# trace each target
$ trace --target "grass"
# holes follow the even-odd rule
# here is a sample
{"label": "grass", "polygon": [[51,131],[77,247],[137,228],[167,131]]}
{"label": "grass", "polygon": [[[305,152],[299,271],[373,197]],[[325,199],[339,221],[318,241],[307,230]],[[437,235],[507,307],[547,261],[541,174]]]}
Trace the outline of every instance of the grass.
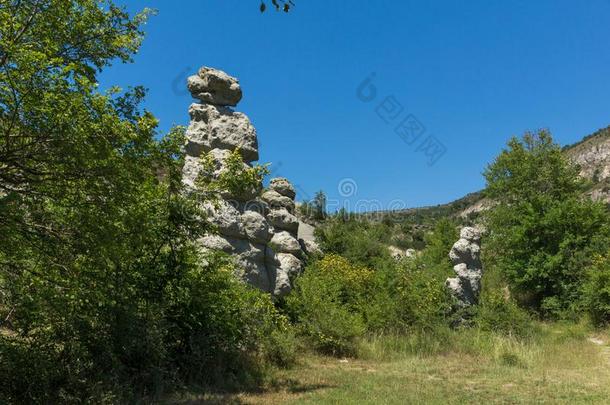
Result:
{"label": "grass", "polygon": [[610,349],[607,335],[598,334],[593,337],[583,325],[540,325],[540,332],[526,340],[477,330],[445,331],[410,337],[385,336],[369,338],[361,344],[361,352],[358,359],[340,359],[307,353],[303,356],[300,364],[292,369],[277,371],[267,387],[258,392],[179,398],[169,402],[175,404],[225,403],[246,404],[447,404],[480,403],[504,404],[610,403]]}

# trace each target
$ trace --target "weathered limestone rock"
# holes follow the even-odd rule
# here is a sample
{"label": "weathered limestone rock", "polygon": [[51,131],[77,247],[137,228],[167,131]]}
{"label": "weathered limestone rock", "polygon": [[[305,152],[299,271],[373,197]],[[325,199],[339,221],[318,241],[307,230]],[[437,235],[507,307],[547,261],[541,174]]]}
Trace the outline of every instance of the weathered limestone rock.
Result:
{"label": "weathered limestone rock", "polygon": [[257,197],[253,199],[243,202],[243,204],[240,204],[242,211],[254,211],[264,216],[266,216],[269,214],[270,210],[268,203]]}
{"label": "weathered limestone rock", "polygon": [[268,246],[267,255],[267,266],[271,274],[275,276],[276,281],[274,295],[279,297],[284,296],[290,292],[292,288],[291,280],[298,276],[303,270],[303,265],[302,261],[292,254],[288,253],[276,253]]}
{"label": "weathered limestone rock", "polygon": [[292,234],[297,234],[299,226],[299,221],[296,216],[287,211],[285,208],[281,208],[270,211],[267,217],[268,220],[273,227],[280,230],[285,230]]}
{"label": "weathered limestone rock", "polygon": [[224,149],[232,151],[239,148],[243,158],[246,163],[258,160],[258,142],[255,128],[245,114],[237,112],[225,107],[220,107],[208,104],[192,104],[189,109],[191,122],[186,132],[187,143],[185,147],[187,154],[193,156],[198,156],[213,149]]}
{"label": "weathered limestone rock", "polygon": [[279,267],[277,267],[272,265],[267,267],[269,272],[272,279],[275,280],[274,287],[273,295],[277,297],[283,297],[287,295],[291,292],[292,288],[292,284],[289,276],[287,271]]}
{"label": "weathered limestone rock", "polygon": [[276,259],[279,264],[279,267],[286,271],[288,275],[292,278],[296,277],[301,273],[303,269],[303,265],[302,261],[295,256],[291,254],[287,253],[276,253]]}
{"label": "weathered limestone rock", "polygon": [[235,207],[225,200],[219,200],[216,202],[207,202],[203,203],[203,208],[208,220],[217,227],[219,232],[223,235],[239,238],[246,238],[246,233],[241,218],[241,214]]}
{"label": "weathered limestone rock", "polygon": [[460,233],[460,239],[453,246],[449,254],[450,259],[454,265],[454,270],[457,277],[447,279],[446,284],[451,293],[458,301],[464,307],[477,304],[479,297],[481,285],[482,269],[482,264],[480,258],[480,231],[471,227],[464,227]]}
{"label": "weathered limestone rock", "polygon": [[300,244],[302,249],[306,256],[311,257],[321,256],[322,255],[322,251],[318,244],[314,241],[300,238],[299,240],[298,240]]}
{"label": "weathered limestone rock", "polygon": [[[269,189],[262,193],[262,184],[254,190],[246,190],[240,195],[230,195],[231,191],[220,192],[220,200],[213,202],[205,202],[202,207],[209,221],[216,226],[217,233],[204,236],[198,242],[202,249],[221,251],[232,256],[241,277],[247,282],[280,298],[292,290],[292,281],[303,271],[306,254],[319,254],[319,249],[314,242],[298,241],[299,221],[294,215],[296,191],[286,178],[271,179]],[[196,191],[198,178],[218,179],[227,169],[226,160],[234,150],[239,149],[246,166],[259,158],[256,130],[246,115],[228,108],[237,104],[242,96],[238,80],[221,71],[203,67],[198,74],[188,79],[188,87],[194,97],[202,102],[190,105],[189,113],[191,121],[186,134],[187,142],[185,146],[186,156],[183,171],[183,182],[186,192]],[[206,160],[205,165],[201,158],[204,152]]]}
{"label": "weathered limestone rock", "polygon": [[398,261],[407,258],[413,258],[417,255],[417,251],[414,249],[408,249],[404,250],[399,248],[395,246],[388,246],[389,251],[391,255],[394,259]]}
{"label": "weathered limestone rock", "polygon": [[201,67],[197,75],[188,77],[187,86],[193,97],[198,99],[203,102],[223,106],[235,106],[242,99],[242,92],[239,83],[237,79],[227,74],[223,71],[206,67]]}
{"label": "weathered limestone rock", "polygon": [[275,178],[270,181],[269,189],[275,191],[281,195],[289,198],[292,200],[294,200],[296,196],[296,192],[292,184],[285,178]]}
{"label": "weathered limestone rock", "polygon": [[271,238],[271,232],[270,234],[269,224],[263,215],[255,211],[246,211],[240,216],[248,239],[254,242],[265,244],[269,242]]}
{"label": "weathered limestone rock", "polygon": [[262,193],[261,198],[266,202],[267,202],[272,209],[278,209],[285,208],[288,212],[293,213],[295,208],[294,200],[288,197],[284,196],[273,190],[268,190]]}
{"label": "weathered limestone rock", "polygon": [[296,255],[301,254],[301,247],[297,239],[289,233],[285,231],[281,231],[274,234],[269,244],[269,245],[275,252],[280,253],[291,253]]}
{"label": "weathered limestone rock", "polygon": [[202,165],[199,158],[188,155],[186,155],[184,164],[182,172],[182,182],[185,187],[190,190],[195,189],[195,183],[202,169]]}
{"label": "weathered limestone rock", "polygon": [[210,235],[206,235],[198,240],[199,245],[206,249],[216,250],[217,251],[221,251],[228,254],[233,254],[233,247],[227,240],[227,239],[219,235],[212,234]]}

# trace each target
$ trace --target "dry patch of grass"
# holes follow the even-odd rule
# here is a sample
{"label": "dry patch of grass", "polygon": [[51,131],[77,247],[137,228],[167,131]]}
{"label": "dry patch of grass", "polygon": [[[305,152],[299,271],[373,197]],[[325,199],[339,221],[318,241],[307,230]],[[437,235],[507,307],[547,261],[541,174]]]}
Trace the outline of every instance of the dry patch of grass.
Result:
{"label": "dry patch of grass", "polygon": [[363,359],[339,359],[308,354],[302,359],[301,364],[289,370],[278,371],[265,389],[255,393],[242,393],[224,396],[191,397],[174,403],[190,404],[205,403],[268,404],[294,403],[299,404],[447,404],[480,403],[505,404],[608,403],[610,399],[610,364],[604,353],[608,347],[607,335],[599,336],[605,343],[597,344],[588,340],[589,336],[579,326],[546,326],[542,337],[528,341],[476,331],[454,332],[448,345],[437,344],[432,352],[430,347],[417,354],[415,343],[404,343],[406,337],[380,337],[363,343]]}

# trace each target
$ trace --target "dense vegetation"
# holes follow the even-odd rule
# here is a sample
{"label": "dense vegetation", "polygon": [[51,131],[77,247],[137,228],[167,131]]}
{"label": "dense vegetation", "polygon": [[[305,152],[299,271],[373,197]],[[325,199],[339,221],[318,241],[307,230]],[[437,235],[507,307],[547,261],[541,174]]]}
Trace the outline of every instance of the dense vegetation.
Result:
{"label": "dense vegetation", "polygon": [[539,312],[545,317],[566,318],[577,312],[581,304],[582,288],[594,256],[604,254],[610,241],[608,212],[604,204],[582,197],[586,184],[578,175],[578,169],[568,162],[547,131],[532,134],[526,134],[522,140],[512,139],[507,148],[486,170],[487,187],[486,193],[496,204],[486,217],[490,235],[488,246],[489,253],[487,264],[502,275],[520,303]]}
{"label": "dense vegetation", "polygon": [[[214,181],[204,175],[198,182],[200,193],[184,194],[180,188],[184,128],[158,135],[154,115],[140,108],[144,90],[98,92],[96,76],[113,61],[128,61],[142,41],[141,26],[149,12],[132,17],[109,1],[80,0],[8,1],[0,11],[0,403],[57,403],[153,401],[172,391],[197,388],[207,391],[261,386],[274,367],[291,367],[299,354],[314,352],[332,356],[383,357],[383,353],[432,354],[470,350],[482,359],[489,355],[503,364],[520,367],[536,356],[533,344],[552,340],[536,320],[584,320],[600,327],[610,322],[609,216],[606,207],[582,196],[586,185],[546,131],[515,138],[486,171],[486,195],[494,204],[483,217],[457,221],[458,205],[375,220],[345,212],[327,213],[324,193],[301,207],[301,213],[320,226],[315,234],[326,256],[311,260],[289,297],[276,301],[236,279],[233,262],[222,254],[197,252],[195,241],[204,233],[213,232],[198,204],[226,189],[238,194],[256,187],[266,170],[263,166],[245,169],[237,151],[229,157],[227,172]],[[483,243],[485,272],[480,305],[459,311],[443,284],[453,271],[447,255],[461,225],[474,220],[487,230]],[[396,260],[388,247],[417,248],[417,255]]]}
{"label": "dense vegetation", "polygon": [[[286,331],[285,319],[276,310],[268,297],[234,280],[230,263],[221,258],[199,256],[192,241],[210,229],[193,198],[180,194],[183,131],[179,128],[160,138],[155,130],[156,118],[138,107],[145,93],[140,87],[124,93],[117,88],[101,94],[96,85],[96,73],[115,60],[127,61],[142,41],[141,26],[149,12],[131,17],[108,1],[6,1],[0,9],[0,320],[0,402],[21,403],[120,402],[126,398],[151,397],[191,382],[200,385],[256,382],[269,361],[279,358],[280,344],[268,344]],[[247,182],[249,172],[245,177],[223,178],[221,186]]]}

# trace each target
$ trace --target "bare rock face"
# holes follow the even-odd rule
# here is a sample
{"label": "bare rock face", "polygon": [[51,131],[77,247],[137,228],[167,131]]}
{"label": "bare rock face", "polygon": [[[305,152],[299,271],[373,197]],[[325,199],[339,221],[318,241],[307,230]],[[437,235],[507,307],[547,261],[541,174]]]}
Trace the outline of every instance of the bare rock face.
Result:
{"label": "bare rock face", "polygon": [[[208,221],[215,225],[217,232],[203,237],[199,241],[202,250],[222,251],[232,256],[243,280],[277,297],[281,297],[291,292],[293,280],[303,271],[306,252],[320,254],[319,248],[313,242],[308,244],[298,240],[299,222],[294,215],[296,191],[286,178],[271,179],[268,190],[262,191],[262,184],[255,190],[247,190],[244,195],[237,196],[221,193],[221,201],[202,203]],[[186,134],[187,142],[185,146],[186,156],[183,171],[183,184],[186,192],[196,191],[198,177],[218,178],[227,168],[225,162],[232,151],[239,149],[246,166],[259,158],[258,144],[256,130],[246,115],[227,107],[237,105],[243,95],[236,79],[219,70],[203,67],[196,75],[188,78],[188,87],[193,96],[201,101],[191,105],[189,111],[191,120]],[[210,157],[213,164],[204,167],[200,158],[203,153]]]}
{"label": "bare rock face", "polygon": [[475,228],[469,227],[464,227],[460,233],[460,239],[453,246],[449,254],[450,259],[454,265],[454,270],[457,276],[456,278],[447,278],[446,285],[450,292],[458,301],[464,307],[477,304],[479,297],[481,287],[482,265],[480,258],[480,231]]}
{"label": "bare rock face", "polygon": [[243,224],[241,220],[241,214],[235,207],[228,202],[220,199],[218,202],[213,203],[205,202],[202,207],[209,221],[218,228],[220,234],[237,238],[243,238],[247,235]]}
{"label": "bare rock face", "polygon": [[294,200],[286,196],[280,195],[277,191],[273,190],[268,190],[262,193],[261,198],[266,202],[267,202],[272,209],[286,209],[288,212],[293,213],[295,209],[295,205]]}
{"label": "bare rock face", "polygon": [[198,74],[188,78],[187,85],[189,90],[194,98],[198,99],[202,102],[222,106],[236,106],[242,98],[242,93],[241,88],[237,79],[227,74],[223,71],[207,67],[201,67]]}
{"label": "bare rock face", "polygon": [[187,143],[185,147],[187,152],[191,156],[199,156],[204,152],[208,152],[214,149],[218,149],[232,151],[239,148],[243,158],[246,163],[258,160],[258,143],[256,131],[249,119],[245,114],[233,111],[229,108],[206,104],[192,104],[189,110],[191,121],[186,133]]}
{"label": "bare rock face", "polygon": [[278,193],[283,196],[290,198],[292,200],[294,200],[296,196],[296,192],[292,184],[285,178],[275,178],[270,181],[269,189],[274,191]]}
{"label": "bare rock face", "polygon": [[267,217],[271,225],[280,230],[285,230],[293,234],[298,232],[299,225],[299,221],[296,216],[292,214],[284,208],[274,209],[276,210],[271,211]]}
{"label": "bare rock face", "polygon": [[301,253],[301,248],[300,244],[296,238],[289,233],[285,231],[281,231],[274,234],[269,244],[269,245],[275,252],[282,253],[289,253],[297,255]]}
{"label": "bare rock face", "polygon": [[300,238],[299,241],[300,244],[302,249],[308,257],[314,257],[321,256],[323,253],[316,241],[310,240]]}

